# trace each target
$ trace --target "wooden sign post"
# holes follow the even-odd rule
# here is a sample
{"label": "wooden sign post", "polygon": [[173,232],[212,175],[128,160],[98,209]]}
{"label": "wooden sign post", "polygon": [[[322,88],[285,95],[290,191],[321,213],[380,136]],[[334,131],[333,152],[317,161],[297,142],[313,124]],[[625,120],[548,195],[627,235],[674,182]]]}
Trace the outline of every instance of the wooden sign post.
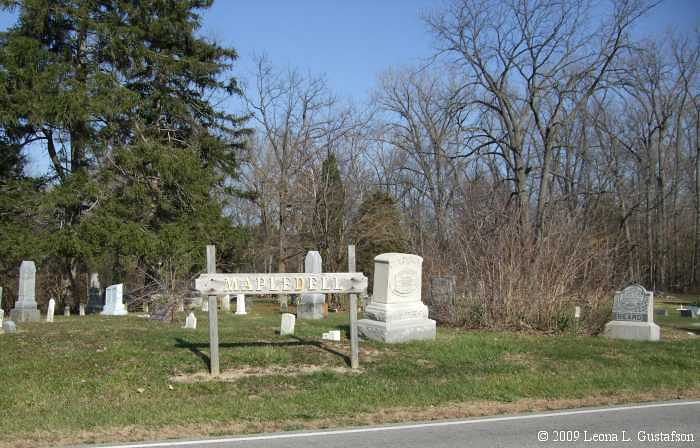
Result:
{"label": "wooden sign post", "polygon": [[357,294],[367,291],[368,279],[361,273],[355,272],[355,255],[354,246],[349,246],[349,272],[331,273],[253,273],[247,274],[235,273],[216,273],[215,258],[215,246],[207,245],[207,273],[200,275],[195,281],[195,288],[204,296],[208,296],[209,314],[210,361],[210,374],[219,375],[219,356],[217,302],[217,296],[242,294],[249,295],[268,295],[314,293],[333,294],[350,294],[351,308],[350,312],[351,328],[351,367],[358,368],[357,316]]}
{"label": "wooden sign post", "polygon": [[[219,352],[218,329],[218,320],[217,299],[217,295],[208,295],[208,320],[209,328],[210,350],[210,375],[219,375],[220,371],[219,364]],[[207,274],[213,274],[216,272],[215,249],[215,245],[207,245]]]}
{"label": "wooden sign post", "polygon": [[[357,318],[357,294],[351,293],[350,296],[350,328],[351,350],[351,368],[355,369],[359,368],[359,353]],[[356,271],[355,250],[355,245],[348,245],[348,269],[351,273]]]}

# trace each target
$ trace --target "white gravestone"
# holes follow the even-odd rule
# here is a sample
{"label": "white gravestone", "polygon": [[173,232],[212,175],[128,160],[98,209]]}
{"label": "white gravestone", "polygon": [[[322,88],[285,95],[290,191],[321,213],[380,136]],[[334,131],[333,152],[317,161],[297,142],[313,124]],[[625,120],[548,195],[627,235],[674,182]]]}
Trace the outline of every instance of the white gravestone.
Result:
{"label": "white gravestone", "polygon": [[294,335],[296,317],[290,313],[282,313],[281,318],[280,335],[282,336],[289,335]]}
{"label": "white gravestone", "polygon": [[123,302],[123,284],[112,285],[106,288],[105,295],[105,305],[102,312],[99,314],[107,316],[118,316],[127,315],[128,313]]}
{"label": "white gravestone", "polygon": [[336,341],[340,341],[341,337],[340,330],[331,330],[331,331],[323,333],[322,335],[322,339],[325,340]]}
{"label": "white gravestone", "polygon": [[35,298],[36,270],[34,262],[25,260],[21,263],[19,284],[18,299],[10,314],[10,319],[17,322],[22,322],[39,321],[40,317]]}
{"label": "white gravestone", "polygon": [[613,320],[605,325],[604,334],[607,338],[647,341],[660,341],[660,327],[653,322],[653,292],[647,291],[640,285],[631,285],[615,294],[613,306]]}
{"label": "white gravestone", "polygon": [[436,322],[428,318],[428,307],[421,302],[422,264],[422,257],[410,254],[392,253],[386,253],[375,257],[373,296],[371,304],[366,306],[364,312],[364,318],[358,322],[358,328],[359,334],[367,338],[389,343],[405,342],[415,340],[433,340],[436,335]]}
{"label": "white gravestone", "polygon": [[197,327],[197,321],[196,317],[193,312],[190,312],[186,318],[185,324],[184,328],[189,329],[196,329]]}
{"label": "white gravestone", "polygon": [[66,305],[64,308],[64,316],[66,317],[70,316],[70,306]]}
{"label": "white gravestone", "polygon": [[209,308],[208,304],[208,300],[205,296],[202,300],[201,305],[201,310],[205,312],[208,312]]}
{"label": "white gravestone", "polygon": [[226,311],[227,312],[231,310],[230,302],[231,303],[230,295],[226,294],[227,295],[222,296],[221,300],[222,302],[221,307],[222,311]]}
{"label": "white gravestone", "polygon": [[247,315],[246,308],[245,295],[243,294],[237,294],[236,297],[236,310],[235,314],[238,315]]}
{"label": "white gravestone", "polygon": [[3,331],[8,334],[12,334],[16,333],[16,323],[11,320],[7,320],[3,322],[2,327]]}
{"label": "white gravestone", "polygon": [[[299,319],[321,319],[324,317],[323,308],[325,301],[325,295],[318,293],[303,293],[301,296],[300,302],[297,308],[297,315]],[[320,253],[317,251],[309,251],[305,258],[305,273],[322,273],[322,259]]]}
{"label": "white gravestone", "polygon": [[46,318],[46,322],[54,322],[55,306],[55,301],[52,297],[49,301]]}
{"label": "white gravestone", "polygon": [[79,316],[84,316],[86,315],[85,310],[85,304],[81,303],[79,305]]}

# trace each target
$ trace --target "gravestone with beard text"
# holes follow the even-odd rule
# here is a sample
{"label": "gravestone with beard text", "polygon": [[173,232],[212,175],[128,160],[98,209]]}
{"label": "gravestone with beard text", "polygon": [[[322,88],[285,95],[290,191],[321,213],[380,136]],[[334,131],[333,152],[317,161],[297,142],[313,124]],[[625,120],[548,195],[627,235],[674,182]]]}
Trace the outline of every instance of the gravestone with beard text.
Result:
{"label": "gravestone with beard text", "polygon": [[613,320],[605,325],[604,334],[607,338],[647,341],[658,341],[660,337],[660,327],[653,322],[653,293],[636,284],[629,286],[615,294],[612,313]]}

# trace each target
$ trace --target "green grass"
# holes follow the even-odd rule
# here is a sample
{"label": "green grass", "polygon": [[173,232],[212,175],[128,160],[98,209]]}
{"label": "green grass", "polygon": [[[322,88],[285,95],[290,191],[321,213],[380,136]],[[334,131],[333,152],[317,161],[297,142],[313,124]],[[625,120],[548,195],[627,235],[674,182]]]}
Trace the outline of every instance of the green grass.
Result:
{"label": "green grass", "polygon": [[672,328],[693,332],[700,335],[700,318],[696,317],[695,318],[681,317],[679,311],[676,310],[682,305],[678,303],[656,303],[654,307],[657,309],[666,309],[668,312],[668,316],[653,316],[656,323],[663,327]]}
{"label": "green grass", "polygon": [[320,334],[335,327],[347,331],[347,314],[333,314],[324,321],[297,321],[296,337],[278,337],[279,317],[273,306],[254,304],[248,316],[219,316],[221,369],[228,372],[244,366],[292,368],[301,365],[321,365],[329,368],[305,375],[270,375],[244,378],[234,382],[173,383],[172,376],[207,371],[208,340],[206,314],[198,313],[198,331],[180,329],[185,315],[181,315],[179,324],[156,323],[139,317],[56,317],[56,322],[19,325],[20,334],[0,336],[0,376],[3,380],[0,396],[0,423],[5,438],[16,439],[36,434],[65,434],[138,425],[155,429],[197,423],[312,421],[318,419],[338,419],[398,408],[418,409],[485,400],[508,403],[529,399],[569,399],[675,390],[690,390],[700,388],[700,338],[652,343],[613,341],[595,337],[543,336],[448,329],[439,329],[437,341],[390,345],[362,341],[361,373],[351,375],[333,367],[346,367],[347,340],[341,344],[321,343]]}

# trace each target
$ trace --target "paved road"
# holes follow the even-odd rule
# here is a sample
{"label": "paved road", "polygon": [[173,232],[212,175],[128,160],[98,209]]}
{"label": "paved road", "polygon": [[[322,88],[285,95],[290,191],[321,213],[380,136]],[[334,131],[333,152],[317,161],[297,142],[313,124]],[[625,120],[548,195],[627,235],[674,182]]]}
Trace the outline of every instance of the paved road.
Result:
{"label": "paved road", "polygon": [[193,448],[324,448],[347,447],[419,448],[436,447],[443,448],[488,447],[518,448],[529,447],[700,447],[700,401],[675,401],[669,402],[602,408],[585,408],[557,412],[522,414],[484,418],[320,431],[293,432],[210,439],[126,444],[120,445],[98,445],[102,447],[137,448],[157,448],[170,447]]}

